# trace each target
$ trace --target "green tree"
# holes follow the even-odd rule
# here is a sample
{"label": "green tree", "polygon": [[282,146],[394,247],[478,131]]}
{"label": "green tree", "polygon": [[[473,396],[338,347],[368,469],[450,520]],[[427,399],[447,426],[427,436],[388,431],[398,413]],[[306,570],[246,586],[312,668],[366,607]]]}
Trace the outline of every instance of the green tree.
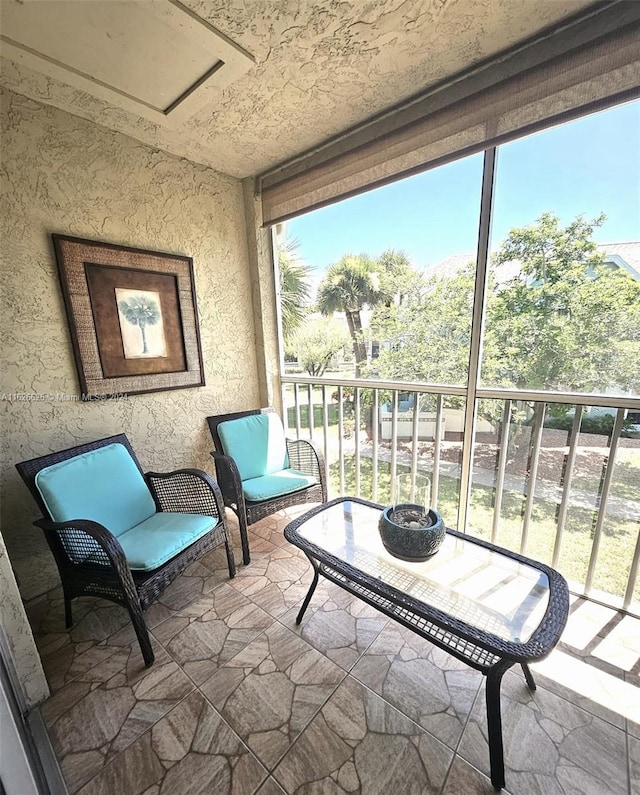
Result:
{"label": "green tree", "polygon": [[474,264],[470,263],[452,277],[439,275],[425,276],[414,272],[408,282],[409,287],[404,294],[401,302],[383,312],[377,312],[373,328],[377,338],[383,341],[375,365],[380,376],[389,380],[422,381],[429,383],[464,384],[467,377],[475,270]]}
{"label": "green tree", "polygon": [[146,327],[149,325],[155,325],[159,320],[161,316],[160,310],[157,302],[142,295],[134,296],[127,300],[121,300],[118,304],[119,309],[126,321],[135,326],[139,327],[141,333],[143,346],[142,353],[143,355],[148,353],[148,348],[146,334]]}
{"label": "green tree", "polygon": [[393,302],[400,304],[404,301],[407,295],[413,288],[417,274],[404,251],[392,249],[387,249],[377,259],[379,269],[381,289],[387,299],[386,303],[382,302],[376,306],[385,306]]}
{"label": "green tree", "polygon": [[493,347],[493,356],[483,362],[482,377],[484,383],[509,387],[566,391],[602,391],[611,387],[629,390],[640,389],[640,283],[621,270],[607,266],[593,239],[593,231],[605,221],[604,214],[589,221],[580,216],[563,228],[554,214],[544,213],[534,225],[512,229],[495,257],[494,266],[516,261],[521,267],[516,275],[498,287],[486,321],[485,337]]}
{"label": "green tree", "polygon": [[[533,225],[512,229],[491,262],[486,299],[482,360],[482,382],[487,385],[517,388],[577,391],[601,391],[611,388],[640,391],[640,282],[618,269],[607,266],[593,239],[593,231],[604,222],[604,215],[589,221],[580,216],[564,227],[552,213],[544,213]],[[400,303],[376,314],[375,334],[384,341],[376,366],[381,378],[422,381],[429,383],[464,384],[467,378],[475,270],[473,262],[452,276],[427,276],[414,282]],[[506,281],[498,278],[505,265],[515,267],[517,274]]]}
{"label": "green tree", "polygon": [[[382,253],[377,260],[380,275],[381,291],[384,297],[374,305],[370,321],[370,332],[373,339],[383,342],[388,339],[388,330],[399,327],[403,321],[405,313],[401,309],[408,301],[413,306],[418,305],[424,292],[424,281],[422,275],[413,268],[408,258],[404,252],[390,249]],[[377,370],[377,364],[374,360],[368,368],[369,374],[375,375]]]}
{"label": "green tree", "polygon": [[317,304],[319,311],[324,315],[331,315],[335,312],[344,312],[352,342],[356,368],[356,377],[360,377],[362,365],[366,362],[366,348],[363,330],[361,313],[366,307],[370,308],[383,301],[390,301],[390,295],[382,290],[380,274],[381,265],[366,254],[356,255],[348,254],[329,267],[318,291]]}
{"label": "green tree", "polygon": [[298,362],[310,376],[319,377],[323,376],[333,357],[350,344],[350,337],[348,331],[336,320],[313,319],[303,323],[292,336],[286,346],[286,350],[288,354],[297,356]]}
{"label": "green tree", "polygon": [[297,255],[298,240],[286,240],[278,247],[278,266],[283,340],[288,341],[301,324],[308,313],[311,298],[310,279],[313,268],[301,260]]}

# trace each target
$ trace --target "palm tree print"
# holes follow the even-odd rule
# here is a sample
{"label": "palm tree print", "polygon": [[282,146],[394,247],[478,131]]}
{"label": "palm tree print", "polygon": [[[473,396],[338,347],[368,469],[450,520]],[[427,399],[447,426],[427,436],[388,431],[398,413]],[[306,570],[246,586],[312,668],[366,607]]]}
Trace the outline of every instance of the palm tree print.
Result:
{"label": "palm tree print", "polygon": [[135,326],[139,327],[141,333],[143,346],[142,355],[148,354],[148,348],[146,334],[146,327],[149,325],[154,325],[161,319],[161,313],[157,302],[142,295],[132,297],[128,300],[121,300],[118,304],[119,309],[126,321]]}

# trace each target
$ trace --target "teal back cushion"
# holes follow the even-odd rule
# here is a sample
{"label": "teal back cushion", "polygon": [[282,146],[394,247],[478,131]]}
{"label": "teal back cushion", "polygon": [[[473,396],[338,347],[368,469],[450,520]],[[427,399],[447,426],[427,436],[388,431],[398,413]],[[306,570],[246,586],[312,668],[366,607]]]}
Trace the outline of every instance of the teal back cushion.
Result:
{"label": "teal back cushion", "polygon": [[142,475],[126,448],[121,444],[111,444],[43,469],[35,476],[35,483],[54,521],[62,521],[74,519],[89,519],[104,525],[113,535],[118,536],[156,513],[156,506]]}
{"label": "teal back cushion", "polygon": [[235,460],[242,481],[272,473],[289,467],[289,462],[284,431],[280,418],[274,412],[249,416],[220,423],[218,431],[225,454]]}

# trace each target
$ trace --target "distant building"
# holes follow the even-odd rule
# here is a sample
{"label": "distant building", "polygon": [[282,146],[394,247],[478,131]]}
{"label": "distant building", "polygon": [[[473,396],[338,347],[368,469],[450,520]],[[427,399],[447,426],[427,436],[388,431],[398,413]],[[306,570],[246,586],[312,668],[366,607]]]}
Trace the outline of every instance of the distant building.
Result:
{"label": "distant building", "polygon": [[[602,244],[596,246],[596,252],[605,256],[605,264],[613,269],[617,268],[624,271],[635,280],[640,280],[640,240],[627,242]],[[450,256],[424,269],[424,275],[428,277],[435,276],[443,278],[449,278],[454,276],[467,265],[475,262],[476,257],[475,253],[465,253]],[[501,284],[516,276],[520,269],[520,262],[515,260],[501,264],[495,270],[496,281]]]}
{"label": "distant building", "polygon": [[605,254],[605,263],[625,271],[636,280],[640,280],[640,241],[633,242],[602,244],[597,247],[598,253]]}

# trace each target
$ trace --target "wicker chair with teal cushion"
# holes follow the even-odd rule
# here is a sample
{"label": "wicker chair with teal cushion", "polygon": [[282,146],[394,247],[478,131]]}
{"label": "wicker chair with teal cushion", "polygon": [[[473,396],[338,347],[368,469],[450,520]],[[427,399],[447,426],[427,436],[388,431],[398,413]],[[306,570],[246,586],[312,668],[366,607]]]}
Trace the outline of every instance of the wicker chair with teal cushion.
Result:
{"label": "wicker chair with teal cushion", "polygon": [[325,469],[323,457],[309,440],[287,440],[281,419],[272,408],[261,409],[207,417],[216,450],[212,452],[216,468],[216,477],[222,492],[224,503],[236,513],[239,522],[244,564],[250,563],[247,527],[263,518],[293,505],[315,502],[326,502],[327,496]]}
{"label": "wicker chair with teal cushion", "polygon": [[153,663],[154,655],[142,613],[185,568],[213,548],[225,545],[230,578],[235,576],[235,567],[220,488],[208,474],[199,470],[185,469],[169,473],[143,472],[126,436],[121,434],[20,463],[16,467],[43,513],[43,518],[34,523],[44,531],[58,567],[64,592],[66,626],[72,625],[71,599],[88,595],[102,597],[121,604],[128,608],[147,667]]}

